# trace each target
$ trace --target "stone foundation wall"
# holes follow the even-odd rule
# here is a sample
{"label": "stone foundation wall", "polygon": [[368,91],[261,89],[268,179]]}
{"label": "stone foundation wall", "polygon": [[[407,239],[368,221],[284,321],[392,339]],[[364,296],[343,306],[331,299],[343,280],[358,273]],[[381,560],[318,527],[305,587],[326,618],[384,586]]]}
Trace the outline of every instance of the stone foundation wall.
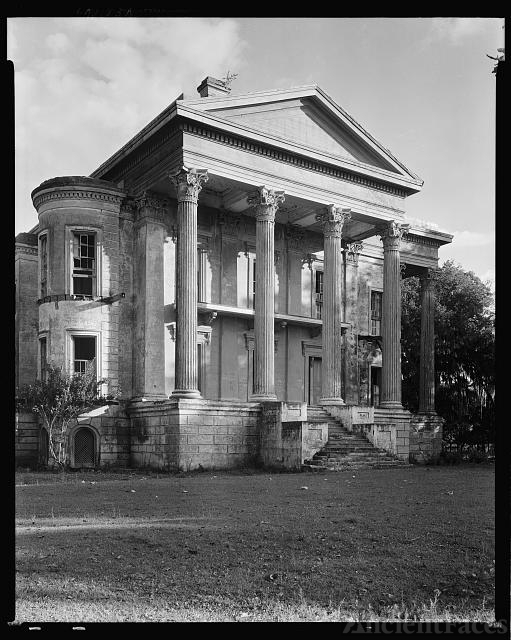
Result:
{"label": "stone foundation wall", "polygon": [[443,425],[443,420],[440,416],[424,415],[418,414],[412,416],[410,428],[410,461],[421,463],[426,462],[439,456],[442,449]]}
{"label": "stone foundation wall", "polygon": [[114,466],[129,466],[130,458],[130,420],[121,406],[115,405],[107,405],[93,410],[79,417],[74,425],[70,425],[69,433],[71,438],[75,428],[83,426],[92,428],[99,436],[98,467]]}
{"label": "stone foundation wall", "polygon": [[328,438],[328,423],[315,423],[303,422],[302,437],[302,455],[301,462],[303,462],[310,459],[327,444]]}
{"label": "stone foundation wall", "polygon": [[251,403],[237,403],[201,400],[176,399],[160,402],[143,402],[132,405],[130,409],[132,437],[131,442],[131,465],[137,467],[150,466],[156,468],[187,471],[197,469],[231,468],[254,464],[258,450],[258,429],[259,405]]}
{"label": "stone foundation wall", "polygon": [[306,403],[267,402],[262,404],[259,422],[259,437],[258,462],[268,468],[299,469],[303,461],[303,433],[307,433],[306,410]]}
{"label": "stone foundation wall", "polygon": [[369,440],[377,447],[385,450],[393,454],[402,460],[409,461],[410,444],[409,439],[411,414],[405,410],[397,410],[374,408],[374,422],[369,428],[366,434]]}

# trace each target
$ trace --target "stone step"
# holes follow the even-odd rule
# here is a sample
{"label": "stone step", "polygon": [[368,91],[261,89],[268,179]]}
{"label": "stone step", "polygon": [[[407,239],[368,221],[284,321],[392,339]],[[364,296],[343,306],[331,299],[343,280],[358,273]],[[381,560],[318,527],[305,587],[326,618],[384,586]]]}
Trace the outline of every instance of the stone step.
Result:
{"label": "stone step", "polygon": [[342,449],[346,447],[354,448],[352,447],[371,450],[375,448],[368,442],[359,442],[345,439],[347,440],[328,441],[324,448],[331,449]]}
{"label": "stone step", "polygon": [[314,456],[311,458],[318,463],[330,462],[375,462],[379,461],[383,462],[387,461],[389,462],[393,462],[394,458],[381,458],[378,456],[359,456],[347,454],[343,456],[322,456],[317,458]]}
{"label": "stone step", "polygon": [[355,463],[349,464],[327,465],[323,466],[311,465],[304,463],[301,468],[305,471],[322,472],[333,472],[354,471],[366,469],[398,469],[411,466],[407,463],[400,464],[400,463],[381,464],[375,463]]}
{"label": "stone step", "polygon": [[371,441],[361,439],[345,437],[341,437],[337,438],[330,438],[326,441],[328,445],[337,446],[341,446],[345,445],[354,446],[360,445],[363,446],[368,446],[366,445],[372,446]]}

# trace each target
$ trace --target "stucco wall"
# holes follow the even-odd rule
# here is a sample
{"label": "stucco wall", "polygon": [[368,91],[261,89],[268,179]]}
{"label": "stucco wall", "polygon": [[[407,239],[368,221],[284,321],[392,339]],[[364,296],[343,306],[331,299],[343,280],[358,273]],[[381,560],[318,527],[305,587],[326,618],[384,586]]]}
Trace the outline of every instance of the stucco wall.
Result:
{"label": "stucco wall", "polygon": [[15,259],[16,310],[15,321],[15,383],[17,387],[33,383],[36,377],[38,368],[38,308],[37,304],[38,292],[38,257],[34,252],[36,248],[22,247],[16,247]]}

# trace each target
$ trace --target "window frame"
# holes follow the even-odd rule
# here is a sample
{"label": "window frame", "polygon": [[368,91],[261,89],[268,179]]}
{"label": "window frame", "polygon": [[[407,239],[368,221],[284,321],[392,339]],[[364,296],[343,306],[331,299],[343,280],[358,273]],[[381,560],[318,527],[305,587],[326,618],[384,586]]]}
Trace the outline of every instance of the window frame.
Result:
{"label": "window frame", "polygon": [[[49,260],[49,235],[48,230],[44,230],[38,234],[38,286],[39,298],[43,298],[49,295],[48,293],[49,285],[49,270],[48,266]],[[43,240],[45,241],[45,263],[44,268],[45,274],[45,289],[43,292],[43,266],[41,245]]]}
{"label": "window frame", "polygon": [[[322,267],[313,266],[313,274],[312,309],[313,317],[318,319],[322,319],[323,298],[324,284],[324,265],[320,266]],[[322,274],[321,283],[321,293],[319,295],[317,289],[318,277],[320,273]],[[318,294],[320,297],[318,299]]]}
{"label": "window frame", "polygon": [[[103,244],[102,229],[97,227],[82,225],[66,225],[66,254],[65,258],[66,278],[66,293],[71,295],[82,296],[88,299],[101,296],[102,286],[102,248]],[[91,296],[83,294],[75,294],[73,284],[74,263],[73,258],[74,234],[82,234],[95,235],[95,240],[94,244],[95,250],[95,271],[92,277],[92,292]]]}
{"label": "window frame", "polygon": [[197,302],[207,303],[211,302],[211,295],[210,288],[208,285],[208,267],[209,245],[209,237],[205,236],[198,236],[197,243]]}
{"label": "window frame", "polygon": [[[38,334],[38,362],[37,375],[39,380],[44,380],[46,377],[46,373],[48,365],[48,348],[49,336],[48,332]],[[43,368],[43,361],[42,344],[43,340],[45,343],[45,356],[46,354],[45,362],[46,366]]]}
{"label": "window frame", "polygon": [[68,329],[66,332],[66,367],[68,372],[71,376],[75,375],[74,366],[75,359],[74,356],[74,337],[94,337],[96,341],[95,355],[96,365],[96,380],[102,379],[102,361],[101,354],[102,350],[101,345],[101,332],[97,331],[91,331],[76,329]]}
{"label": "window frame", "polygon": [[[383,307],[383,289],[376,287],[370,287],[369,290],[368,320],[368,334],[372,336],[381,336],[382,323]],[[380,314],[379,319],[375,319],[376,322],[379,322],[379,333],[373,332],[373,306],[372,308],[373,293],[377,293],[380,294]]]}

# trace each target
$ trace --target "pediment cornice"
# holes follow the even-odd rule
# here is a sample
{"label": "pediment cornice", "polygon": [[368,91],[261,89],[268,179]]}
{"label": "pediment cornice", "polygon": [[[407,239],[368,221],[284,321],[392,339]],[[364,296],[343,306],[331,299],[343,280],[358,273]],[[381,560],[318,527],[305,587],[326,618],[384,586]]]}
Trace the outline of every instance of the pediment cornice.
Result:
{"label": "pediment cornice", "polygon": [[178,105],[176,113],[187,120],[197,122],[228,134],[248,140],[315,161],[328,164],[347,171],[362,178],[372,178],[387,184],[399,186],[411,192],[417,192],[421,189],[423,181],[410,172],[400,169],[396,172],[377,167],[360,161],[322,151],[304,144],[298,144],[291,140],[275,134],[269,134],[239,122],[234,122],[218,115],[200,110],[187,105]]}

